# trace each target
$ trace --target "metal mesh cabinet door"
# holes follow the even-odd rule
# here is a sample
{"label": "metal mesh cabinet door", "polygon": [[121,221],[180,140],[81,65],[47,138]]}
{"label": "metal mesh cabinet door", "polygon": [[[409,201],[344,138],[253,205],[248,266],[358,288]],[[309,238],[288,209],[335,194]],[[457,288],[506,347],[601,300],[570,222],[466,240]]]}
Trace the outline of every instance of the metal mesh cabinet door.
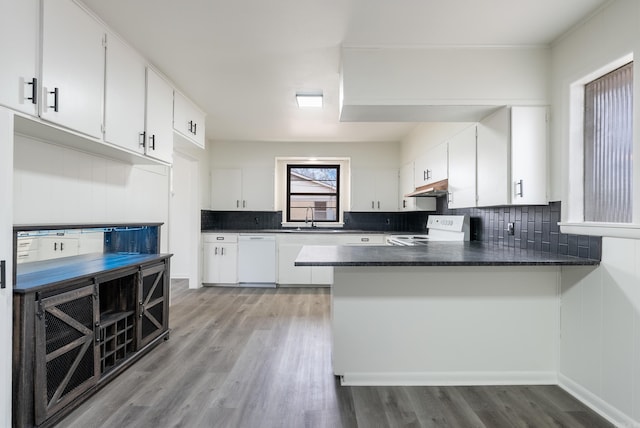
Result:
{"label": "metal mesh cabinet door", "polygon": [[139,348],[144,347],[154,339],[168,329],[168,285],[169,271],[168,262],[142,269],[140,279],[138,295],[139,299],[138,318],[139,322],[137,323],[138,339]]}
{"label": "metal mesh cabinet door", "polygon": [[36,424],[40,424],[72,401],[82,393],[97,383],[99,376],[99,349],[95,344],[94,327],[98,319],[98,303],[93,284],[78,289],[36,301],[37,309],[35,348],[35,414]]}

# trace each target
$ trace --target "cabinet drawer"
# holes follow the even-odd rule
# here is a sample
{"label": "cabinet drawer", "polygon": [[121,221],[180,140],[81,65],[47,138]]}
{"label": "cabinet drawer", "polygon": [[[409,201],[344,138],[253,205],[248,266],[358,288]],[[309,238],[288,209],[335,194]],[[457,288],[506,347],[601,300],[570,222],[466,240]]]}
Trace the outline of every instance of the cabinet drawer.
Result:
{"label": "cabinet drawer", "polygon": [[203,236],[203,243],[238,243],[238,234],[224,234],[205,233]]}

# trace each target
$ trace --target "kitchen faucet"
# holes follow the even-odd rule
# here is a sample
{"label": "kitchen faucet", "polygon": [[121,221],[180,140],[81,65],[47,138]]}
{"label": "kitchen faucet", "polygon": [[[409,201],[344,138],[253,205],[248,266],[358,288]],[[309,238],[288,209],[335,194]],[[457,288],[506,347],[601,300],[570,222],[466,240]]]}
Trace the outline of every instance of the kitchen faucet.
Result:
{"label": "kitchen faucet", "polygon": [[314,222],[314,211],[312,207],[306,207],[305,216],[305,224],[308,224],[308,214],[310,209],[311,211],[311,226],[312,228],[316,227],[315,223]]}

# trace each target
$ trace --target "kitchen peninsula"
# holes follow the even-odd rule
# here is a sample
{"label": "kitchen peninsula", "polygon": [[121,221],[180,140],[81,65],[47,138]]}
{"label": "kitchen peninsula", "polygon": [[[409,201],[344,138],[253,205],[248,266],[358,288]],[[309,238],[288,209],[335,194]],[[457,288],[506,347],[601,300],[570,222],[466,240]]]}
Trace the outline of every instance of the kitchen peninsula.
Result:
{"label": "kitchen peninsula", "polygon": [[557,384],[560,322],[560,270],[580,276],[586,275],[600,263],[596,260],[511,248],[476,242],[430,242],[425,245],[410,247],[379,246],[361,247],[333,246],[304,246],[296,260],[296,266],[335,266],[332,290],[333,369],[344,385],[472,385],[495,384]]}

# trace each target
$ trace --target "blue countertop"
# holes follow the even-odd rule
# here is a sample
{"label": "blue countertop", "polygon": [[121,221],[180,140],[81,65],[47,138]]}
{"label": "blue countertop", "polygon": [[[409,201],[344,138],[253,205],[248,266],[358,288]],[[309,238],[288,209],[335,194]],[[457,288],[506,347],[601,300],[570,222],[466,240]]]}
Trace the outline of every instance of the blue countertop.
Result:
{"label": "blue countertop", "polygon": [[542,265],[551,266],[590,265],[597,266],[601,261],[591,259],[499,246],[472,241],[473,242],[429,242],[423,246],[304,246],[295,261],[295,266],[333,266],[337,267],[348,266],[509,266]]}
{"label": "blue countertop", "polygon": [[29,263],[18,265],[14,292],[21,293],[40,291],[51,286],[72,280],[80,280],[94,277],[98,275],[141,265],[171,257],[171,254],[129,254],[115,253],[107,254],[97,253]]}

